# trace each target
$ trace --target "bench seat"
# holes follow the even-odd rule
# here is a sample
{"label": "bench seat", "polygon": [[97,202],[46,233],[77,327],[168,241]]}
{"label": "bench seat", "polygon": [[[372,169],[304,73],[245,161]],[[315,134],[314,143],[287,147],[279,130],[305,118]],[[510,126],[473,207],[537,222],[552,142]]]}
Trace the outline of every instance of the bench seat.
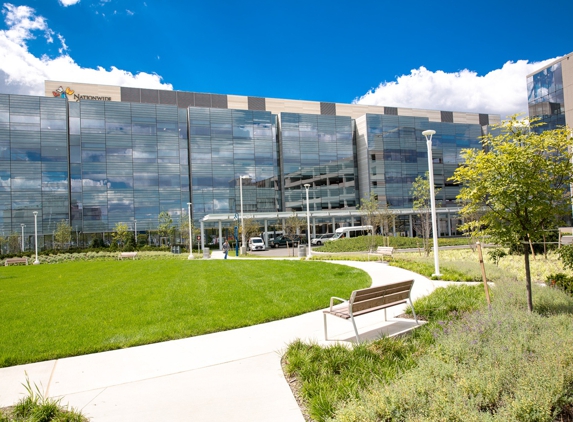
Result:
{"label": "bench seat", "polygon": [[374,252],[369,252],[368,255],[368,259],[370,259],[370,255],[383,256],[388,256],[393,257],[394,248],[392,247],[377,247],[376,251]]}
{"label": "bench seat", "polygon": [[[415,280],[407,280],[380,286],[353,291],[348,301],[337,297],[331,297],[329,309],[323,311],[325,340],[328,340],[327,329],[327,315],[332,315],[346,320],[351,319],[356,336],[357,342],[361,343],[354,318],[359,316],[384,309],[384,315],[386,321],[386,309],[395,306],[409,302],[412,309],[416,324],[419,324],[410,296],[411,290]],[[335,301],[344,302],[340,304],[334,304]]]}
{"label": "bench seat", "polygon": [[5,261],[4,265],[7,266],[11,264],[15,264],[24,263],[27,265],[28,265],[28,258],[24,257],[22,258],[7,258]]}
{"label": "bench seat", "polygon": [[118,259],[129,258],[135,259],[137,255],[137,252],[121,252],[119,256],[118,255]]}

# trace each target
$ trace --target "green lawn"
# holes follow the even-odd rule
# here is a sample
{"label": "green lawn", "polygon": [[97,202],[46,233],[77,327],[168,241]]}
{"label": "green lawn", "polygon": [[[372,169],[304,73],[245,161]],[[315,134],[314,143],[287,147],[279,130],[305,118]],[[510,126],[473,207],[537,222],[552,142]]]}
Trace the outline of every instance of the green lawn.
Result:
{"label": "green lawn", "polygon": [[348,297],[352,290],[369,286],[371,281],[367,274],[358,269],[320,262],[291,261],[153,260],[108,262],[94,261],[71,262],[52,265],[5,267],[0,274],[0,313],[2,322],[0,332],[0,367],[102,351],[210,333],[285,318],[325,307],[331,296]]}

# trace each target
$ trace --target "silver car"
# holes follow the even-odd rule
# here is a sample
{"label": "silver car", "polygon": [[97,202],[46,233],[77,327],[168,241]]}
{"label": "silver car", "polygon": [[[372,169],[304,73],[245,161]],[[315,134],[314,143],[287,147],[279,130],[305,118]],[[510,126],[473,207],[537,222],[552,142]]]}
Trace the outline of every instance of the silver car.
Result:
{"label": "silver car", "polygon": [[311,240],[311,244],[315,246],[321,246],[326,241],[330,240],[334,235],[333,233],[327,233],[329,234],[325,234],[319,235]]}

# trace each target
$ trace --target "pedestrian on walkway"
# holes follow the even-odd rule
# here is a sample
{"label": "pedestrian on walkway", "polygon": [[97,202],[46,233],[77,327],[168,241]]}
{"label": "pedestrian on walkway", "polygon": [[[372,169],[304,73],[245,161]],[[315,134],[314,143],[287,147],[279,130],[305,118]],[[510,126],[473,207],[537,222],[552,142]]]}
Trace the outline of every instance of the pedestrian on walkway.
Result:
{"label": "pedestrian on walkway", "polygon": [[224,259],[227,259],[228,253],[230,248],[229,244],[227,240],[226,239],[223,245]]}

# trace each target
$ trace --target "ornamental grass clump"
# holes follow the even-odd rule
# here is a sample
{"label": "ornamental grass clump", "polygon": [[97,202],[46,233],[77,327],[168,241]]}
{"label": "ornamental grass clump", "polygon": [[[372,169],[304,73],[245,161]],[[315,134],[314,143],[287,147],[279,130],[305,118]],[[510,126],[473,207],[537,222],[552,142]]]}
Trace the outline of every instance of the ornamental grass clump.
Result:
{"label": "ornamental grass clump", "polygon": [[437,336],[435,344],[419,359],[418,365],[391,383],[376,383],[358,399],[350,401],[335,412],[334,420],[347,422],[352,421],[457,420],[476,421],[524,421],[553,422],[570,412],[573,398],[573,300],[557,290],[537,287],[535,291],[536,312],[529,312],[522,290],[515,282],[501,283],[494,290],[496,295],[491,311],[484,309],[466,314],[458,320],[450,320]]}

